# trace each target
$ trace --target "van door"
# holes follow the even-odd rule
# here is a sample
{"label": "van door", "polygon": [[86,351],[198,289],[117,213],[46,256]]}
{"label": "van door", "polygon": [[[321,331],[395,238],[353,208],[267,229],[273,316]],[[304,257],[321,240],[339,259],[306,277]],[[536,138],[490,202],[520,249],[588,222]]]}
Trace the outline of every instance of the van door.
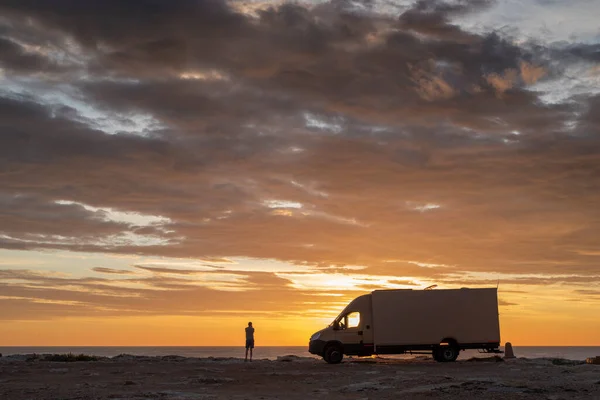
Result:
{"label": "van door", "polygon": [[[344,354],[349,355],[371,355],[373,351],[372,340],[372,330],[366,320],[367,315],[361,313],[357,311],[353,311],[341,316],[337,321],[336,339],[338,340],[343,344]],[[370,340],[367,343],[364,339]]]}

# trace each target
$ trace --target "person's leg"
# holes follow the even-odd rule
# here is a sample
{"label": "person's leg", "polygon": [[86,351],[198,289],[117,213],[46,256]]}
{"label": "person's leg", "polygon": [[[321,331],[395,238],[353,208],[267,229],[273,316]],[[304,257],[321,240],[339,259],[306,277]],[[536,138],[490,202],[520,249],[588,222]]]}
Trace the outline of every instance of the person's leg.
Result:
{"label": "person's leg", "polygon": [[247,346],[246,345],[245,356],[245,361],[247,361],[248,357],[248,352],[249,350]]}

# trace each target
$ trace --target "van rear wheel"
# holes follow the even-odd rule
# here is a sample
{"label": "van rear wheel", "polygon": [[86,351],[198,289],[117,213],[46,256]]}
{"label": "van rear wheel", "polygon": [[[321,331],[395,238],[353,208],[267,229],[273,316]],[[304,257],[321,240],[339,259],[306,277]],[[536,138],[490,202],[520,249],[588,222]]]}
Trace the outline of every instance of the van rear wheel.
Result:
{"label": "van rear wheel", "polygon": [[433,350],[433,357],[436,361],[441,362],[454,362],[457,358],[459,354],[459,347],[452,345],[446,346],[440,346]]}
{"label": "van rear wheel", "polygon": [[343,352],[340,346],[338,345],[330,345],[325,351],[324,356],[324,360],[328,363],[333,364],[337,364],[341,362],[343,358]]}

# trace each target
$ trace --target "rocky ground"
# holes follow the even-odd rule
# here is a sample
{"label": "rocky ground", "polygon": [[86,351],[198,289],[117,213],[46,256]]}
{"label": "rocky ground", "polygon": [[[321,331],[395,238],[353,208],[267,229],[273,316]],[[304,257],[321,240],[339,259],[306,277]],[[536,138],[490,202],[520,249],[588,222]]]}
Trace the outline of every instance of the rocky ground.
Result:
{"label": "rocky ground", "polygon": [[281,356],[277,361],[261,360],[246,363],[237,359],[203,359],[176,357],[146,357],[122,356],[91,361],[64,362],[44,361],[39,357],[24,356],[0,357],[0,399],[14,400],[29,399],[304,399],[390,399],[394,398],[425,399],[600,399],[600,366],[560,360],[539,359],[533,360],[520,359],[506,360],[490,358],[484,361],[461,361],[453,363],[437,363],[429,358],[408,360],[377,359],[373,358],[348,360],[338,365],[329,365],[320,360]]}

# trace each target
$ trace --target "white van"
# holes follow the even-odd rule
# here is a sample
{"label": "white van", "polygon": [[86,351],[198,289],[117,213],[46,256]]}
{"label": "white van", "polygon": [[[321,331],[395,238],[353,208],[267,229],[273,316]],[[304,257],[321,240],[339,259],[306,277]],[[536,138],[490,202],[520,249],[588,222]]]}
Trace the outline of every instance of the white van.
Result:
{"label": "white van", "polygon": [[441,362],[455,361],[462,349],[480,349],[485,352],[499,353],[500,337],[497,288],[465,288],[443,290],[377,290],[354,299],[328,327],[311,335],[309,346],[309,352],[323,357],[326,362],[334,364],[341,362],[344,354],[362,356],[409,353],[414,354],[432,354],[435,360]]}

